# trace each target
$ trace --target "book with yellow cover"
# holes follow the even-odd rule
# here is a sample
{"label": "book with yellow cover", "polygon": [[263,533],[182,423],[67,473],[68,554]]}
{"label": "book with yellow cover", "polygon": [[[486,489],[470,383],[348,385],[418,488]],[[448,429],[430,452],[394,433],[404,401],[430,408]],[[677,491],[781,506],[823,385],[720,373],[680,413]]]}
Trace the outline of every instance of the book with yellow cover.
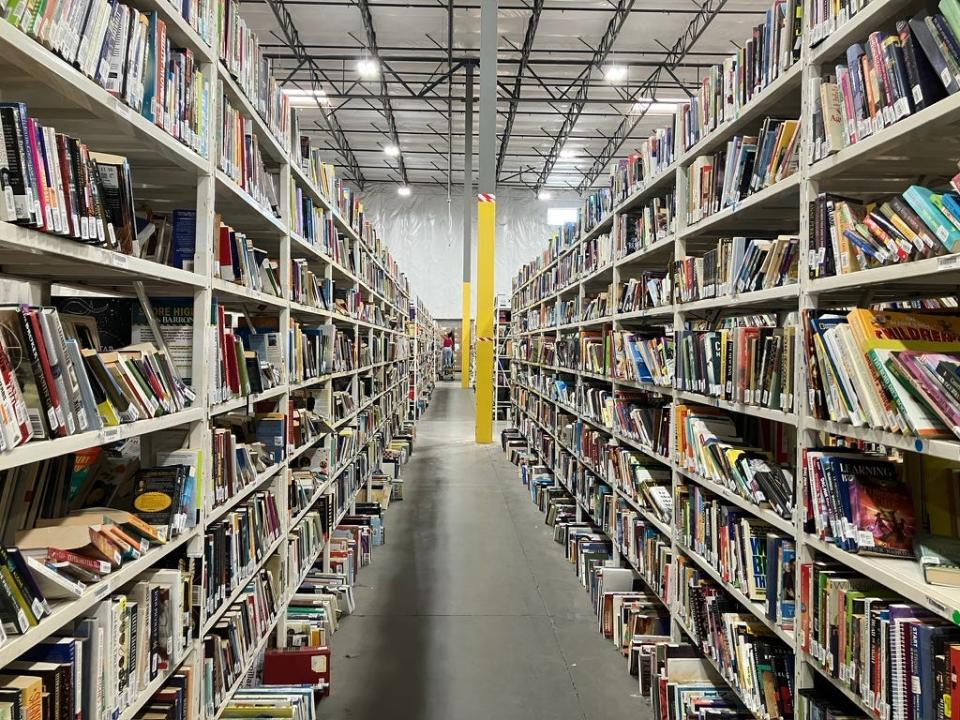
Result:
{"label": "book with yellow cover", "polygon": [[960,351],[960,317],[929,314],[877,311],[857,307],[846,315],[860,349],[865,353],[874,349],[882,349],[896,351],[910,350],[920,352],[954,353]]}

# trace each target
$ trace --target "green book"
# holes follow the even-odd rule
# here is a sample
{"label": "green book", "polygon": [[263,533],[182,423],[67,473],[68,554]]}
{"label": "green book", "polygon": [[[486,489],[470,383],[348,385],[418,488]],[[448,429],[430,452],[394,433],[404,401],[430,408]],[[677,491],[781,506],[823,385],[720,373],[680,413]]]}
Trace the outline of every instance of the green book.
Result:
{"label": "green book", "polygon": [[960,0],[939,0],[938,8],[943,15],[951,29],[956,36],[960,37]]}

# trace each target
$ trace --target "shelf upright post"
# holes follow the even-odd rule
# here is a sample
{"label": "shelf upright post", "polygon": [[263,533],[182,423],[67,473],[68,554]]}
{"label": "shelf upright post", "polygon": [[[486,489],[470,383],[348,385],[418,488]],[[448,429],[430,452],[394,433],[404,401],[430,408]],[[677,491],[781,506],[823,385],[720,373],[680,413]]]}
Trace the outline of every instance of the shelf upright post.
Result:
{"label": "shelf upright post", "polygon": [[461,352],[461,388],[469,388],[472,306],[472,269],[473,235],[472,223],[474,210],[473,187],[473,101],[474,63],[468,63],[466,67],[464,153],[463,198],[463,264],[462,287]]}
{"label": "shelf upright post", "polygon": [[[280,166],[280,187],[279,198],[281,218],[286,229],[281,238],[278,263],[279,267],[281,292],[285,301],[280,311],[278,327],[282,337],[288,337],[291,330],[291,306],[292,290],[290,286],[291,276],[291,234],[292,230],[291,199],[292,190],[291,147],[285,148],[286,156]],[[293,528],[288,525],[291,518],[288,489],[290,483],[290,465],[285,461],[282,468],[274,477],[279,515],[284,519],[287,526],[282,530],[284,539],[281,544],[280,553],[282,567],[286,569],[287,596],[297,589],[290,584],[296,580],[290,569],[290,543],[288,535]],[[285,391],[277,400],[284,412],[289,413],[291,393],[289,372],[290,362],[286,356],[289,343],[283,343],[282,351],[284,370],[286,374]],[[275,636],[278,647],[286,647],[286,634],[285,613],[281,613],[276,626]],[[287,442],[286,452],[288,456],[295,449]],[[291,127],[296,125],[291,121]]]}
{"label": "shelf upright post", "polygon": [[[683,238],[683,231],[687,224],[686,208],[688,204],[689,178],[681,161],[685,159],[682,138],[680,132],[675,132],[675,155],[678,163],[674,178],[674,261],[681,259],[685,253],[686,244]],[[673,431],[669,436],[668,458],[670,462],[672,493],[674,499],[678,498],[678,489],[683,477],[679,473],[676,440],[677,430],[676,426],[678,393],[673,386],[670,391],[672,400],[670,424]],[[675,572],[671,572],[668,593],[671,615],[671,637],[676,641],[681,641],[685,635],[677,619],[678,614],[679,582]],[[674,342],[676,342],[676,333],[683,325],[683,316],[677,297],[677,288],[674,286],[672,325],[670,331],[674,333]],[[677,521],[675,515],[671,519],[671,560],[675,565],[679,550],[677,539]],[[679,117],[674,115],[674,127],[677,129]]]}
{"label": "shelf upright post", "polygon": [[[804,448],[817,446],[817,433],[809,425],[811,409],[806,389],[807,370],[805,349],[808,326],[804,321],[804,313],[817,308],[816,296],[810,293],[809,264],[810,233],[814,230],[810,225],[808,207],[819,192],[819,183],[809,177],[813,129],[807,119],[813,118],[814,102],[809,89],[813,87],[813,79],[819,76],[819,66],[809,64],[812,56],[810,28],[804,21],[801,38],[801,117],[804,121],[798,130],[806,135],[799,144],[800,203],[799,216],[800,257],[798,265],[799,302],[798,323],[794,353],[794,410],[797,415],[797,424],[794,502],[795,564],[797,568],[814,560],[814,550],[807,544],[802,519],[806,516],[805,499],[802,484]],[[794,687],[798,689],[813,687],[816,673],[809,665],[801,649],[801,637],[798,611],[794,624],[796,655]],[[800,595],[800,572],[795,572],[795,596],[799,609]]]}
{"label": "shelf upright post", "polygon": [[[193,312],[194,334],[191,383],[196,396],[195,402],[201,404],[205,410],[201,421],[190,426],[189,447],[201,449],[202,479],[208,483],[212,482],[213,459],[210,409],[212,388],[208,369],[215,362],[210,320],[213,298],[212,286],[213,266],[213,238],[216,231],[216,156],[219,144],[215,122],[209,122],[207,129],[207,154],[205,171],[198,176],[196,191],[196,236],[194,260],[194,271],[204,278],[204,285],[193,290]],[[204,573],[205,558],[204,533],[208,509],[206,505],[207,495],[201,486],[200,509],[197,531],[186,547],[186,554],[194,559]],[[210,87],[214,89],[219,86],[217,62],[212,62],[202,67]],[[202,651],[198,645],[188,662],[192,664],[195,677],[202,677]],[[202,712],[202,704],[198,693],[190,699],[195,713]],[[202,602],[198,628],[203,628],[206,622],[206,607]]]}

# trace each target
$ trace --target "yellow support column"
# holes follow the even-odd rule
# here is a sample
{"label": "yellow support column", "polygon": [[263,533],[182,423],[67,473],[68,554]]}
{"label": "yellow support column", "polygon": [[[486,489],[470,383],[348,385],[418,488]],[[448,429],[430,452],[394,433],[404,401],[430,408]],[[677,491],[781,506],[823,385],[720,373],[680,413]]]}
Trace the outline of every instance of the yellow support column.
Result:
{"label": "yellow support column", "polygon": [[494,270],[495,248],[495,195],[481,192],[478,196],[477,295],[476,388],[476,409],[475,439],[477,443],[492,443],[493,419],[494,339]]}

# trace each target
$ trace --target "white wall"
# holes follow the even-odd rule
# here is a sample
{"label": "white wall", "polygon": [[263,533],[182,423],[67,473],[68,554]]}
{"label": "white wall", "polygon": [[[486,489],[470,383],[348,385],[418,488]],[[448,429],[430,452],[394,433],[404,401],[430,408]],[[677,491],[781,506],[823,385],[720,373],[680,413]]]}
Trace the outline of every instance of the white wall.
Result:
{"label": "white wall", "polygon": [[[393,184],[370,184],[363,191],[364,210],[377,225],[386,244],[409,279],[412,288],[419,296],[436,319],[461,318],[462,245],[463,231],[462,186],[454,185],[452,202],[448,204],[445,188],[426,185],[413,185],[411,197],[399,197]],[[564,198],[558,194],[549,202],[538,201],[531,191],[514,188],[499,188],[496,195],[497,225],[496,229],[495,290],[509,297],[512,279],[521,266],[543,251],[552,231],[546,223],[548,207],[578,205],[577,195],[571,193]],[[473,315],[476,315],[476,205],[473,209]]]}

